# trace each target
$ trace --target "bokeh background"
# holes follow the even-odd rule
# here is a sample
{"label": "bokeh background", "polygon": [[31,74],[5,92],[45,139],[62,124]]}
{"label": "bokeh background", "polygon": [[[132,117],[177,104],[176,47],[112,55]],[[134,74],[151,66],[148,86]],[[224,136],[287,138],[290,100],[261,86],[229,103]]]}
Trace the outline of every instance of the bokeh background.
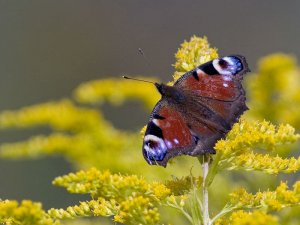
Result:
{"label": "bokeh background", "polygon": [[[291,54],[300,59],[299,39],[300,35],[300,2],[296,0],[285,1],[240,1],[236,0],[226,1],[174,0],[156,1],[138,0],[88,1],[66,0],[62,1],[38,0],[32,1],[0,0],[0,110],[14,109],[50,100],[58,100],[64,97],[70,97],[72,92],[81,82],[108,77],[119,77],[125,74],[133,76],[139,75],[154,76],[165,82],[169,81],[173,72],[174,54],[184,40],[188,40],[192,35],[207,36],[210,43],[219,49],[220,55],[239,53],[246,56],[251,69],[255,72],[258,59],[270,53],[281,52]],[[73,168],[60,156],[36,160],[0,160],[0,199],[29,199],[42,202],[45,208],[66,206],[78,202],[78,196],[67,195],[65,191],[51,185],[52,178],[70,172]],[[138,130],[147,122],[149,116],[138,103],[130,102],[124,107],[113,107],[109,105],[102,107],[105,116],[112,121],[115,126],[123,129]],[[23,130],[0,131],[0,142],[23,140],[35,133],[48,133],[46,127],[37,129]],[[144,49],[147,60],[138,53],[138,47]]]}

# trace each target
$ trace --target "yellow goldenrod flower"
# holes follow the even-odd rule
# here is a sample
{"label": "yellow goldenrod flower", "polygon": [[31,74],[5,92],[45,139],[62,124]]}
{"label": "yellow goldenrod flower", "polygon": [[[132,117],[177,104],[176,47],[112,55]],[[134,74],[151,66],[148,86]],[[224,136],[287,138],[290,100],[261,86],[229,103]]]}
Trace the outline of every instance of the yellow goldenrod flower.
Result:
{"label": "yellow goldenrod flower", "polygon": [[178,72],[187,72],[195,68],[200,65],[205,63],[218,57],[217,49],[215,48],[211,48],[209,43],[206,37],[201,38],[194,36],[192,37],[191,37],[190,41],[185,41],[181,44],[181,48],[179,49],[175,55],[176,61],[175,66],[174,64],[175,68]]}
{"label": "yellow goldenrod flower", "polygon": [[263,208],[269,211],[277,211],[283,208],[292,206],[296,206],[300,204],[300,190],[297,188],[300,184],[300,180],[294,184],[294,190],[288,190],[287,183],[281,182],[281,184],[277,187],[275,191],[257,192],[256,194],[252,194],[248,193],[245,189],[241,188],[230,194],[231,198],[231,203],[234,207],[239,208]]}
{"label": "yellow goldenrod flower", "polygon": [[[228,134],[225,140],[221,140],[216,143],[215,148],[219,157],[219,166],[228,169],[235,169],[258,170],[270,173],[275,173],[282,172],[289,173],[298,171],[300,168],[300,158],[297,159],[293,157],[284,159],[277,155],[271,155],[275,150],[277,146],[295,142],[300,138],[300,134],[295,134],[295,129],[289,125],[282,125],[276,126],[266,121],[260,122],[253,122],[242,120],[240,122],[234,125],[232,129]],[[271,154],[262,154],[253,152],[256,148],[268,150]]]}
{"label": "yellow goldenrod flower", "polygon": [[241,211],[233,212],[229,218],[222,219],[217,221],[215,225],[279,225],[277,217],[270,215],[266,214],[266,213],[261,211],[247,212],[240,210]]}
{"label": "yellow goldenrod flower", "polygon": [[127,176],[112,174],[108,171],[101,172],[95,168],[92,168],[86,171],[80,171],[76,173],[71,173],[67,175],[61,177],[57,177],[53,182],[54,185],[65,187],[69,192],[74,193],[87,194],[91,194],[93,198],[101,197],[106,198],[112,198],[117,200],[124,199],[127,195],[129,196],[136,195],[134,196],[143,195],[148,196],[154,199],[153,200],[166,198],[170,194],[170,190],[164,185],[160,183],[156,182],[150,183],[146,182],[146,180],[135,175]]}
{"label": "yellow goldenrod flower", "polygon": [[300,105],[300,69],[296,64],[296,60],[293,56],[279,53],[267,56],[261,59],[258,64],[258,71],[256,74],[252,74],[246,77],[247,93],[250,99],[249,106],[250,109],[246,114],[260,120],[265,119],[269,120],[274,123],[289,123],[299,130],[300,126],[300,119],[299,115]]}
{"label": "yellow goldenrod flower", "polygon": [[51,126],[52,129],[56,129],[62,131],[67,131],[72,133],[84,130],[84,131],[95,128],[95,124],[105,126],[105,128],[109,128],[109,123],[103,119],[100,113],[95,110],[81,107],[76,107],[71,101],[67,100],[62,100],[58,102],[52,102],[25,107],[17,111],[5,111],[0,114],[0,129],[17,127],[18,128],[22,128],[40,125],[46,126]]}
{"label": "yellow goldenrod flower", "polygon": [[237,156],[229,169],[237,169],[254,170],[258,170],[263,171],[270,174],[277,174],[280,172],[286,173],[290,173],[295,172],[300,170],[300,157],[297,158],[297,159],[293,157],[289,158],[284,158],[277,156],[271,156],[267,154],[262,154],[251,152],[249,153],[245,153],[238,156]]}
{"label": "yellow goldenrod flower", "polygon": [[136,197],[130,198],[124,201],[120,204],[120,213],[118,213],[116,218],[115,219],[116,222],[121,222],[125,224],[147,224],[152,225],[156,224],[159,220],[159,215],[158,210],[151,202],[149,198],[146,198],[142,196],[140,196]]}
{"label": "yellow goldenrod flower", "polygon": [[108,171],[101,172],[94,168],[92,168],[86,171],[80,171],[76,173],[71,173],[62,177],[58,177],[52,182],[56,185],[64,187],[71,193],[90,194],[92,199],[92,201],[82,202],[77,206],[69,207],[65,210],[61,209],[52,209],[48,212],[53,218],[60,219],[88,216],[114,216],[114,221],[129,224],[157,224],[159,219],[159,215],[157,207],[172,193],[164,184],[157,182],[149,183],[145,180],[135,175],[127,176],[112,174]]}
{"label": "yellow goldenrod flower", "polygon": [[168,83],[170,84],[170,85],[183,75],[185,73],[193,69],[202,64],[214,59],[218,57],[217,49],[215,48],[211,48],[209,42],[208,42],[206,37],[201,38],[199,37],[195,36],[191,37],[190,41],[185,41],[181,45],[181,49],[180,47],[175,55],[176,61],[175,65],[174,66],[176,70],[173,76],[173,81]]}
{"label": "yellow goldenrod flower", "polygon": [[23,200],[20,204],[16,201],[6,200],[2,201],[0,201],[0,223],[2,224],[13,225],[23,224],[21,225],[60,225],[59,221],[51,219],[49,215],[42,209],[42,207],[41,203],[31,202],[33,201],[27,200]]}
{"label": "yellow goldenrod flower", "polygon": [[66,210],[62,209],[55,209],[53,208],[49,210],[48,211],[49,217],[62,220],[67,219],[73,219],[78,217],[99,216],[112,216],[119,210],[119,206],[117,205],[115,201],[107,201],[102,198],[98,198],[100,199],[88,201],[82,202],[81,201],[79,205],[72,206],[68,206]]}
{"label": "yellow goldenrod flower", "polygon": [[[121,78],[119,79],[105,79],[88,82],[81,85],[76,89],[74,95],[76,100],[82,103],[97,103],[108,102],[112,104],[120,104],[129,99],[138,100],[145,104],[148,109],[151,109],[159,99],[159,94],[155,89],[154,85],[149,84],[141,82],[137,83],[136,81],[132,80],[126,80]],[[156,80],[152,78],[148,78],[138,77],[142,79],[151,81],[156,82]]]}

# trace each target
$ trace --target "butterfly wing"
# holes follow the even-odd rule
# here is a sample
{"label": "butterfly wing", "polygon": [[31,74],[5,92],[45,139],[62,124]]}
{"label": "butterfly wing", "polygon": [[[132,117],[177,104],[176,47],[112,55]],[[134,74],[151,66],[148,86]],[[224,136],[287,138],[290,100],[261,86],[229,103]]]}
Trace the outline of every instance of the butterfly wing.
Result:
{"label": "butterfly wing", "polygon": [[237,55],[233,55],[213,60],[198,67],[182,76],[174,85],[182,90],[189,97],[185,106],[188,116],[185,117],[187,123],[190,124],[190,129],[199,140],[196,147],[187,153],[191,155],[197,155],[214,152],[213,147],[217,141],[225,136],[227,132],[229,132],[235,122],[237,122],[244,111],[248,109],[245,103],[245,92],[241,84],[244,74],[249,71],[248,66],[244,57]]}
{"label": "butterfly wing", "polygon": [[162,93],[162,98],[155,107],[151,115],[145,135],[143,146],[143,153],[145,158],[149,164],[157,164],[166,166],[168,160],[172,157],[183,154],[194,155],[199,155],[207,153],[215,153],[214,146],[217,140],[224,137],[241,115],[248,108],[245,104],[245,92],[241,84],[243,74],[249,71],[246,61],[243,56],[234,55],[220,58],[204,64],[185,74],[174,84],[174,88],[180,92],[180,96],[186,100],[176,103],[176,98],[173,91],[168,92],[169,96],[158,89]]}
{"label": "butterfly wing", "polygon": [[195,102],[200,102],[211,110],[225,120],[230,128],[235,123],[243,112],[248,109],[245,103],[245,92],[241,83],[244,74],[249,71],[248,66],[244,57],[237,55],[233,55],[213,60],[204,64],[183,75],[174,85],[187,92],[189,96],[193,96]]}
{"label": "butterfly wing", "polygon": [[143,153],[144,157],[149,164],[157,164],[165,166],[169,158],[173,157],[182,153],[183,152],[195,147],[195,142],[191,133],[185,121],[182,117],[180,113],[175,110],[164,100],[160,100],[154,108],[151,114],[150,118],[145,134],[143,146]]}

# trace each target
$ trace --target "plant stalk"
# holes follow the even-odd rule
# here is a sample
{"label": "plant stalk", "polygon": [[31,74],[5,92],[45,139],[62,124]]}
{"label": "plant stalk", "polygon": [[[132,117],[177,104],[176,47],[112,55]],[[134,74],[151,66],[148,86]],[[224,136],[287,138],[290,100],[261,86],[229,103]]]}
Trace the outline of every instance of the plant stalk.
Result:
{"label": "plant stalk", "polygon": [[201,162],[203,175],[202,191],[203,195],[203,206],[202,210],[203,220],[203,225],[211,225],[211,221],[209,215],[209,204],[208,189],[208,185],[206,185],[206,181],[207,175],[209,171],[209,165],[210,157],[205,155],[199,161]]}
{"label": "plant stalk", "polygon": [[208,200],[208,190],[205,184],[205,182],[209,167],[209,163],[208,162],[204,162],[202,166],[203,170],[203,225],[209,225],[210,223],[209,213],[208,206],[209,205]]}

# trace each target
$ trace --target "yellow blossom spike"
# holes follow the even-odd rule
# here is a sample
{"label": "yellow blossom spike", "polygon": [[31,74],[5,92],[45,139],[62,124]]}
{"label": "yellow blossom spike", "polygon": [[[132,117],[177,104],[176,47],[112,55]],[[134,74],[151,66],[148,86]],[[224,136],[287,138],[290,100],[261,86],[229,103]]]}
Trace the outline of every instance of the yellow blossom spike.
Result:
{"label": "yellow blossom spike", "polygon": [[16,201],[12,200],[3,200],[5,201],[0,201],[0,224],[15,225],[19,224],[26,225],[58,225],[60,224],[58,220],[53,220],[42,208],[42,207],[41,203],[33,202],[29,200],[23,200],[20,204]]}
{"label": "yellow blossom spike", "polygon": [[90,170],[73,173],[57,178],[52,182],[56,185],[65,187],[69,192],[73,193],[90,194],[93,200],[85,202],[81,202],[80,205],[67,208],[66,210],[60,209],[50,209],[49,214],[56,219],[62,219],[87,216],[114,216],[114,221],[129,224],[157,224],[159,219],[159,215],[157,207],[169,196],[171,192],[164,184],[157,182],[149,183],[135,175],[129,176],[124,176],[110,173],[109,171],[102,172],[92,167]]}
{"label": "yellow blossom spike", "polygon": [[[143,194],[149,197],[155,197],[155,199],[164,199],[170,194],[170,190],[164,185],[160,183],[156,182],[151,184],[146,182],[146,180],[135,175],[128,176],[124,176],[115,174],[111,174],[107,171],[101,172],[95,168],[92,168],[86,171],[80,171],[75,174],[73,173],[61,177],[57,177],[53,182],[54,185],[65,187],[69,192],[74,193],[87,193],[91,194],[95,198],[101,197],[106,198],[111,197],[118,200],[127,196],[122,195],[127,192],[129,196],[133,193],[136,195]],[[131,192],[128,192],[127,189],[131,189]]]}
{"label": "yellow blossom spike", "polygon": [[126,224],[146,224],[153,225],[157,224],[160,218],[157,207],[154,207],[149,198],[146,198],[142,196],[140,196],[136,197],[130,198],[124,201],[120,204],[120,210],[117,215],[114,216],[114,221]]}
{"label": "yellow blossom spike", "polygon": [[217,49],[215,48],[211,48],[209,42],[208,43],[207,37],[199,38],[201,37],[192,36],[190,40],[191,41],[185,41],[181,44],[181,48],[179,49],[175,55],[176,61],[175,65],[174,65],[176,70],[180,72],[187,72],[202,64],[203,64],[218,57]]}
{"label": "yellow blossom spike", "polygon": [[142,156],[131,149],[140,149],[140,140],[138,132],[124,132],[113,127],[109,122],[105,120],[97,110],[80,107],[74,105],[68,100],[64,100],[57,102],[52,102],[31,106],[15,111],[6,111],[0,114],[0,128],[5,129],[13,127],[24,128],[41,125],[51,127],[54,132],[48,136],[38,135],[32,137],[27,140],[13,143],[5,143],[0,146],[0,157],[13,158],[29,157],[33,158],[48,155],[59,154],[63,155],[77,166],[82,167],[93,165],[102,168],[112,167],[116,171],[126,171],[124,164],[124,158],[128,158],[127,163],[134,167],[139,168],[146,166],[143,161],[138,160]]}
{"label": "yellow blossom spike", "polygon": [[8,143],[0,145],[0,156],[4,158],[12,158],[29,157],[33,158],[56,154],[60,154],[71,160],[80,167],[84,165],[99,165],[99,167],[106,168],[111,167],[118,171],[124,170],[124,157],[130,157],[127,162],[132,165],[143,166],[143,161],[137,159],[141,156],[132,151],[128,152],[129,148],[137,149],[141,146],[137,141],[141,139],[138,133],[130,135],[124,133],[114,132],[107,130],[99,130],[99,132],[94,132],[80,133],[72,135],[61,133],[54,133],[48,136],[43,136],[39,135],[33,137],[28,140],[14,143]]}
{"label": "yellow blossom spike", "polygon": [[[190,41],[186,41],[182,44],[180,50],[179,48],[176,54],[175,53],[176,63],[174,64],[176,71],[174,75],[173,74],[174,81],[175,81],[186,72],[187,72],[202,64],[214,59],[218,57],[217,49],[215,48],[211,48],[209,43],[206,37],[201,38],[199,37],[195,36],[191,37]],[[172,85],[173,82],[168,83]]]}
{"label": "yellow blossom spike", "polygon": [[[253,122],[241,120],[240,122],[234,125],[232,129],[228,134],[225,140],[218,141],[215,146],[218,156],[218,162],[221,167],[232,169],[238,165],[239,169],[244,165],[245,168],[257,169],[266,171],[270,173],[274,173],[282,171],[287,172],[294,172],[299,169],[299,162],[293,158],[284,160],[276,156],[272,157],[267,155],[263,156],[259,154],[251,154],[252,150],[258,148],[267,150],[272,152],[277,146],[295,142],[300,138],[300,134],[295,134],[295,129],[289,125],[284,125],[276,126],[266,121],[260,122]],[[263,157],[271,164],[264,164]],[[275,171],[275,164],[280,166]],[[257,156],[257,162],[254,157],[254,156]],[[274,160],[272,164],[272,159]]]}
{"label": "yellow blossom spike", "polygon": [[15,111],[5,111],[0,114],[0,129],[15,128],[13,127],[21,128],[25,128],[38,125],[49,126],[55,130],[74,132],[82,131],[82,130],[86,131],[95,127],[95,125],[102,125],[106,129],[111,129],[109,123],[103,119],[100,113],[95,110],[76,106],[70,101],[65,99],[57,102],[51,102],[25,107],[19,110]]}
{"label": "yellow blossom spike", "polygon": [[268,211],[278,211],[286,207],[296,206],[300,204],[300,192],[299,188],[300,184],[300,180],[293,185],[294,189],[289,191],[288,189],[287,183],[281,182],[281,184],[277,187],[275,191],[258,192],[255,194],[246,193],[248,192],[245,189],[241,188],[230,194],[231,198],[231,204],[236,208],[263,208]]}
{"label": "yellow blossom spike", "polygon": [[299,115],[300,103],[300,70],[296,63],[295,57],[285,54],[277,53],[264,57],[259,61],[258,66],[257,73],[249,75],[245,78],[245,82],[247,89],[247,93],[250,100],[248,104],[250,109],[246,114],[246,115],[254,117],[256,119],[267,119],[274,123],[289,123],[297,129],[300,129],[300,119]]}
{"label": "yellow blossom spike", "polygon": [[278,174],[279,172],[288,173],[294,173],[300,170],[300,157],[296,158],[293,157],[289,158],[283,158],[278,156],[273,156],[266,154],[262,154],[251,152],[249,153],[245,153],[238,156],[232,161],[230,167],[227,169],[237,169],[254,170],[263,171],[270,174]]}
{"label": "yellow blossom spike", "polygon": [[241,210],[232,213],[229,218],[223,218],[219,220],[214,224],[217,225],[279,225],[279,222],[277,217],[275,216],[269,215],[264,212],[260,211],[248,212]]}
{"label": "yellow blossom spike", "polygon": [[116,203],[115,201],[107,201],[102,198],[98,198],[100,199],[88,201],[82,202],[81,201],[79,205],[72,206],[68,206],[66,210],[62,209],[57,209],[51,208],[48,212],[49,216],[54,219],[64,220],[67,219],[74,219],[79,217],[98,216],[106,216],[104,217],[113,216],[118,210],[119,212],[119,207]]}
{"label": "yellow blossom spike", "polygon": [[[125,100],[130,99],[138,100],[145,104],[148,109],[151,109],[159,99],[160,96],[153,85],[147,83],[137,82],[133,80],[126,80],[121,78],[119,79],[107,79],[97,80],[89,82],[82,84],[75,90],[74,95],[76,100],[82,103],[97,103],[108,102],[112,104],[122,104]],[[141,79],[152,81],[156,83],[156,79],[138,77]]]}

